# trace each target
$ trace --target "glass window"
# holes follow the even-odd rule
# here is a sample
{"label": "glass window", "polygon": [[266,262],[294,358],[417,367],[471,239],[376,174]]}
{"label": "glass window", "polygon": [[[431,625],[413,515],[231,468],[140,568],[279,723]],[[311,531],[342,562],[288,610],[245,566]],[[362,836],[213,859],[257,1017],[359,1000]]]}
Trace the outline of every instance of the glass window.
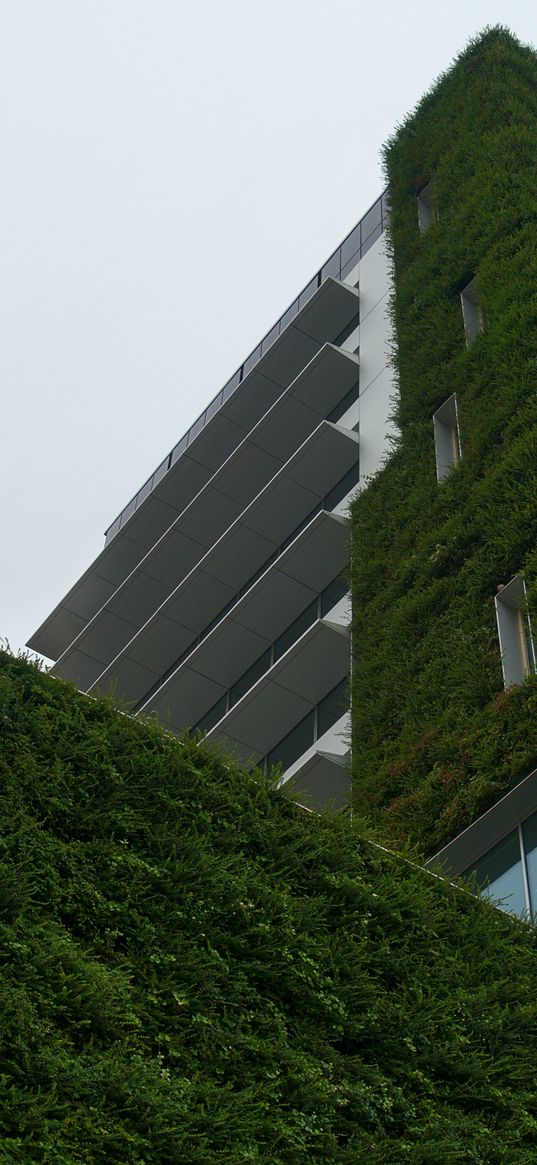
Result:
{"label": "glass window", "polygon": [[279,659],[300,637],[316,620],[318,603],[316,598],[290,625],[279,637],[275,643],[275,659]]}
{"label": "glass window", "polygon": [[346,263],[342,265],[341,272],[341,279],[344,280],[350,272],[356,265],[361,257],[360,252],[356,252]]}
{"label": "glass window", "polygon": [[327,419],[332,422],[337,422],[354,402],[358,399],[359,393],[359,380],[357,380],[355,384],[329,414]]}
{"label": "glass window", "polygon": [[354,486],[358,483],[359,477],[359,463],[358,460],[342,478],[324,499],[324,509],[329,511],[334,509],[338,504]]}
{"label": "glass window", "polygon": [[479,282],[476,276],[461,292],[461,301],[465,333],[467,346],[470,346],[485,329],[485,315]]}
{"label": "glass window", "polygon": [[222,390],[223,396],[223,401],[227,400],[232,395],[239,383],[241,378],[241,370],[239,369],[228,381]]}
{"label": "glass window", "polygon": [[173,465],[184,452],[186,450],[188,442],[188,434],[187,432],[176,445],[172,451],[171,458],[171,464]]}
{"label": "glass window", "polygon": [[193,423],[189,430],[188,435],[188,444],[190,445],[203,429],[205,422],[205,412]]}
{"label": "glass window", "polygon": [[320,703],[318,707],[318,738],[331,728],[349,707],[348,686],[348,679],[346,678],[337,685]]}
{"label": "glass window", "polygon": [[284,771],[314,743],[315,712],[311,711],[268,755],[268,769],[280,763]]}
{"label": "glass window", "polygon": [[106,533],[106,539],[105,544],[115,537],[119,530],[120,526],[121,518],[121,514],[113,523],[108,529]]}
{"label": "glass window", "polygon": [[341,259],[342,269],[352,258],[356,263],[361,255],[359,255],[361,244],[361,233],[362,223],[360,222],[351,232],[341,245]]}
{"label": "glass window", "polygon": [[323,590],[321,597],[321,617],[325,615],[329,610],[347,594],[349,588],[347,584],[342,578],[338,576]]}
{"label": "glass window", "polygon": [[535,653],[527,604],[525,583],[522,575],[517,575],[506,585],[500,584],[495,598],[495,606],[504,682],[506,688],[523,683],[527,676],[535,672]]}
{"label": "glass window", "polygon": [[526,605],[523,609],[519,609],[518,616],[519,614],[520,633],[522,642],[527,674],[535,674],[536,670],[536,664],[535,651],[529,614]]}
{"label": "glass window", "polygon": [[341,346],[354,331],[358,326],[360,322],[359,310],[356,313],[332,342],[337,346]]}
{"label": "glass window", "polygon": [[272,659],[271,648],[268,648],[258,659],[233,685],[230,690],[230,708],[270,669]]}
{"label": "glass window", "polygon": [[121,527],[123,527],[135,511],[136,507],[136,498],[133,498],[127,505],[122,512],[120,520]]}
{"label": "glass window", "polygon": [[374,232],[380,233],[381,229],[381,200],[380,197],[363,218],[361,223],[362,231],[362,242],[364,245]]}
{"label": "glass window", "polygon": [[318,278],[316,275],[299,296],[299,309],[302,309],[311,298],[318,287]]}
{"label": "glass window", "polygon": [[262,346],[260,343],[258,346],[245,361],[243,367],[243,380],[247,375],[255,366],[258,362],[261,356],[261,350]]}
{"label": "glass window", "polygon": [[199,721],[195,727],[204,732],[209,732],[221,718],[225,715],[227,708],[227,693],[225,693]]}
{"label": "glass window", "polygon": [[297,314],[298,310],[298,299],[294,301],[294,302],[281,317],[281,332],[283,332],[284,328],[294,319]]}
{"label": "glass window", "polygon": [[482,888],[482,896],[499,902],[503,910],[521,917],[526,913],[526,904],[518,830],[514,830],[486,854],[468,873],[476,873],[478,885]]}
{"label": "glass window", "polygon": [[458,464],[461,456],[457,396],[454,392],[433,415],[433,428],[435,448],[437,482],[441,483],[449,476],[453,468]]}
{"label": "glass window", "polygon": [[436,219],[435,209],[432,194],[432,184],[430,181],[420,192],[417,197],[417,201],[418,223],[420,232],[422,233],[426,232]]}
{"label": "glass window", "polygon": [[522,826],[523,842],[526,861],[526,867],[530,899],[530,907],[533,918],[537,915],[537,813],[535,813],[525,821]]}
{"label": "glass window", "polygon": [[147,498],[152,490],[153,486],[153,478],[150,478],[141,488],[138,493],[137,498],[137,507],[141,505],[143,501]]}
{"label": "glass window", "polygon": [[215,414],[220,408],[223,401],[223,390],[221,390],[219,394],[213,399],[207,407],[205,419],[207,423]]}
{"label": "glass window", "polygon": [[278,321],[276,325],[271,329],[262,342],[262,350],[263,354],[267,351],[278,337],[280,333],[280,321]]}
{"label": "glass window", "polygon": [[281,545],[278,553],[283,552],[298,536],[302,531],[323,508],[323,503],[321,502],[314,507],[286,538]]}
{"label": "glass window", "polygon": [[339,280],[340,275],[341,261],[341,248],[338,249],[328,260],[323,267],[321,273],[321,281],[323,281],[330,276]]}
{"label": "glass window", "polygon": [[152,488],[154,488],[158,483],[165,475],[169,467],[170,455],[168,455],[161,463],[155,471],[153,477]]}
{"label": "glass window", "polygon": [[379,224],[363,243],[362,248],[362,257],[368,251],[382,234],[382,226]]}

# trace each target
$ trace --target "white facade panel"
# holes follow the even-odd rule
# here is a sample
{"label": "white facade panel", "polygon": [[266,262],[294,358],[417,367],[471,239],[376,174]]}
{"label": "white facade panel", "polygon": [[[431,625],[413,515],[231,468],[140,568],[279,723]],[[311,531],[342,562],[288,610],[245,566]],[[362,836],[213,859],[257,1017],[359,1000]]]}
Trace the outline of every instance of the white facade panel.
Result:
{"label": "white facade panel", "polygon": [[361,325],[367,319],[371,312],[380,302],[386,298],[391,285],[390,262],[386,248],[385,236],[383,234],[360,261],[359,270],[360,318]]}
{"label": "white facade panel", "polygon": [[366,487],[369,479],[382,468],[390,448],[390,438],[395,432],[395,424],[389,419],[395,405],[395,388],[393,374],[390,368],[385,366],[360,399],[360,488]]}

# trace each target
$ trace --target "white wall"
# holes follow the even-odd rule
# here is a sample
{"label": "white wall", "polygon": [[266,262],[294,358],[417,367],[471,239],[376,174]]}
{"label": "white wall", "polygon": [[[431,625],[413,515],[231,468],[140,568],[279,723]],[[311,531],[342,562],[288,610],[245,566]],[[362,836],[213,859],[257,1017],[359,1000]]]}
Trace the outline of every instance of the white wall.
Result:
{"label": "white wall", "polygon": [[[360,357],[360,398],[340,420],[339,424],[352,427],[359,421],[360,447],[360,487],[364,487],[369,479],[382,465],[389,448],[389,435],[396,431],[388,416],[393,411],[396,383],[390,360],[391,329],[387,311],[391,280],[384,236],[380,237],[348,277],[347,282],[355,284],[359,278],[360,296],[360,320],[359,335]],[[353,333],[353,348],[358,340]]]}

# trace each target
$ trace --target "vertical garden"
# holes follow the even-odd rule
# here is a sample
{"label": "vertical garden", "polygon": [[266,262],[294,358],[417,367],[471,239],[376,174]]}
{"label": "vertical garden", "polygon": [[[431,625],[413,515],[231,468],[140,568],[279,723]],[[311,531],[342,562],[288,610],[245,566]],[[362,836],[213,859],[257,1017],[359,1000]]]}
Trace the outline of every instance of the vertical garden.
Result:
{"label": "vertical garden", "polygon": [[[537,612],[537,57],[505,31],[496,27],[471,44],[394,135],[385,151],[391,214],[389,237],[394,276],[392,311],[395,365],[401,393],[394,409],[400,435],[389,463],[354,504],[352,556],[353,600],[353,778],[355,811],[368,816],[391,846],[412,842],[423,854],[432,854],[537,765],[537,679],[504,691],[493,600],[499,587],[520,573],[525,577],[530,611]],[[445,480],[437,483],[432,416],[453,393],[457,396],[461,458]],[[460,294],[471,282],[478,287],[485,329],[467,345]],[[429,212],[428,228],[419,230],[418,197],[426,187]]]}

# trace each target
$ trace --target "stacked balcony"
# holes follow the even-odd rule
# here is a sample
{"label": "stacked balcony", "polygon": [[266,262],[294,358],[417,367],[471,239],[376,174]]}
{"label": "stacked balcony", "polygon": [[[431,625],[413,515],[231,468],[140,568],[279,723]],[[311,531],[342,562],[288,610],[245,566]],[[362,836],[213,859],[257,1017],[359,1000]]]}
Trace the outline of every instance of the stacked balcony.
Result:
{"label": "stacked balcony", "polygon": [[[358,290],[328,277],[187,448],[107,542],[103,552],[32,639],[31,646],[57,659],[52,671],[88,692],[111,692],[135,712],[156,713],[175,731],[196,727],[249,763],[269,767],[268,756],[337,686],[346,704],[345,682],[350,665],[347,629],[327,617],[341,599],[347,535],[342,509],[359,476],[358,434],[343,422],[358,398],[359,357],[339,345],[358,327]],[[328,788],[323,800],[335,800]]]}
{"label": "stacked balcony", "polygon": [[[348,698],[350,605],[345,580],[348,533],[346,518],[350,498],[380,466],[386,446],[392,380],[387,363],[387,298],[389,275],[382,237],[386,207],[382,196],[123,510],[107,532],[104,550],[34,635],[28,645],[55,661],[53,672],[89,693],[112,693],[130,712],[156,715],[174,731],[199,730],[210,744],[230,750],[248,766],[272,773],[306,805],[342,808],[349,799],[349,723]],[[362,454],[359,458],[358,421]]]}

